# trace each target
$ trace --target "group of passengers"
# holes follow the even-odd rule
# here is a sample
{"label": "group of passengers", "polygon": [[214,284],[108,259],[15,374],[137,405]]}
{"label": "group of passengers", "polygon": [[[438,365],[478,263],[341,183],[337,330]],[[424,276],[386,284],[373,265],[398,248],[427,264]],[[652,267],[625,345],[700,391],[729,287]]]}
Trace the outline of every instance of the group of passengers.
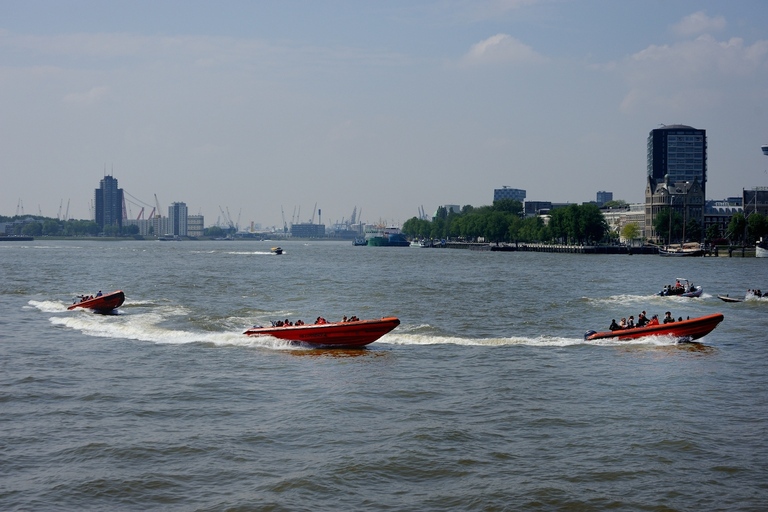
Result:
{"label": "group of passengers", "polygon": [[[272,322],[274,327],[301,326],[306,324],[300,319],[295,322],[295,323],[290,321],[287,318],[283,321],[279,320],[275,322]],[[349,318],[345,315],[343,317],[342,322],[348,322],[359,321],[359,319],[356,315]],[[325,318],[318,316],[314,324],[317,325],[325,324],[329,323]]]}
{"label": "group of passengers", "polygon": [[687,283],[683,284],[678,279],[674,285],[664,285],[663,295],[680,295],[684,293],[695,292],[697,287],[692,283]]}
{"label": "group of passengers", "polygon": [[762,292],[758,289],[753,289],[755,290],[748,290],[747,295],[749,297],[751,295],[757,298],[762,298],[763,296]]}
{"label": "group of passengers", "polygon": [[[93,295],[89,295],[91,296],[81,296],[81,298],[80,303],[95,299]],[[95,297],[100,297],[102,296],[102,292],[103,291],[99,290]]]}
{"label": "group of passengers", "polygon": [[[624,318],[617,324],[614,318],[609,328],[612,331],[629,329],[655,325],[659,325],[660,323],[657,315],[653,315],[651,319],[648,319],[645,311],[642,311],[638,316],[637,324],[634,320],[634,316],[630,316],[628,319]],[[664,324],[673,323],[676,321],[670,311],[666,311],[662,323]],[[682,317],[679,317],[678,322],[683,321]]]}

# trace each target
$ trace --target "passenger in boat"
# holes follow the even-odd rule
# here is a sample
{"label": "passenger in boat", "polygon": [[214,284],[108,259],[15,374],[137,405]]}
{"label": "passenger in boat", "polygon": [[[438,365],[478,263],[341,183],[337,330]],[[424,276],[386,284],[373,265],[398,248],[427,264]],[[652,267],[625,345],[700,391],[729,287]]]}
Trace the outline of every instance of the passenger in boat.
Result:
{"label": "passenger in boat", "polygon": [[648,324],[649,321],[644,310],[638,315],[637,327],[643,327]]}
{"label": "passenger in boat", "polygon": [[671,312],[667,311],[666,313],[665,311],[665,316],[663,320],[664,325],[665,324],[670,323],[674,323],[675,321],[673,317],[671,316]]}
{"label": "passenger in boat", "polygon": [[350,321],[359,321],[359,318],[356,316],[352,316],[350,319]]}
{"label": "passenger in boat", "polygon": [[647,324],[650,325],[648,326],[659,325],[658,315],[653,315],[653,316],[649,323]]}
{"label": "passenger in boat", "polygon": [[344,315],[342,321],[344,323],[345,323],[349,320],[347,320],[347,316],[345,315]]}
{"label": "passenger in boat", "polygon": [[627,323],[626,318],[622,318],[620,321],[619,325],[620,329],[626,329],[627,327]]}
{"label": "passenger in boat", "polygon": [[283,326],[283,322],[279,320],[275,323],[276,328],[277,327],[281,327]]}
{"label": "passenger in boat", "polygon": [[96,295],[96,297],[101,297],[103,295],[101,290],[100,289]]}
{"label": "passenger in boat", "polygon": [[295,325],[297,326],[304,325],[304,322],[300,319],[296,321]]}
{"label": "passenger in boat", "polygon": [[620,329],[619,325],[616,323],[615,319],[612,319],[611,326],[610,324],[609,330],[613,331],[618,330]]}
{"label": "passenger in boat", "polygon": [[627,328],[630,329],[634,328],[635,326],[634,320],[634,316],[630,316],[627,322]]}

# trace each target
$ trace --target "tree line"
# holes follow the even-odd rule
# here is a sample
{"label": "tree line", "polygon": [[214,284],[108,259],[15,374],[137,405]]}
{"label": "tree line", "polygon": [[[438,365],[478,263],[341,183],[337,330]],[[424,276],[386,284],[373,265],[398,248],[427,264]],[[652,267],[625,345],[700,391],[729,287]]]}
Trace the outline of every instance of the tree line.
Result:
{"label": "tree line", "polygon": [[443,207],[438,208],[436,215],[431,221],[413,217],[405,222],[402,229],[403,233],[413,238],[454,239],[469,241],[483,240],[490,243],[509,242],[550,242],[582,244],[609,241],[612,233],[598,207],[594,204],[572,205],[551,209],[547,225],[541,216],[525,217],[522,202],[515,200],[503,199],[494,201],[492,205],[476,207],[465,205],[459,212],[449,211]]}

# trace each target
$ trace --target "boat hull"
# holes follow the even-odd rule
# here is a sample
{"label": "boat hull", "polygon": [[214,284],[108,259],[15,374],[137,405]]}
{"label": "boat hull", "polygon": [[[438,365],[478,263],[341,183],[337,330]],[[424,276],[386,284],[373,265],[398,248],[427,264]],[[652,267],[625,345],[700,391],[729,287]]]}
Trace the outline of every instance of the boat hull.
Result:
{"label": "boat hull", "polygon": [[359,347],[367,345],[377,340],[397,327],[401,323],[397,317],[389,317],[376,320],[367,320],[337,323],[316,324],[296,326],[266,327],[255,327],[247,330],[243,333],[250,336],[269,336],[293,342],[297,342],[313,346],[324,347]]}
{"label": "boat hull", "polygon": [[717,297],[721,300],[725,302],[733,303],[740,302],[744,302],[745,299],[737,298],[733,298],[726,296],[722,296],[718,295]]}
{"label": "boat hull", "polygon": [[591,331],[585,332],[585,340],[590,341],[604,339],[631,340],[650,336],[673,336],[679,341],[691,341],[696,340],[710,333],[724,318],[724,314],[719,314],[710,315],[693,319],[670,323],[643,327],[598,333]]}
{"label": "boat hull", "polygon": [[699,287],[698,289],[692,292],[686,292],[678,294],[674,293],[664,293],[664,291],[659,292],[657,295],[661,296],[676,297],[684,297],[693,298],[700,297],[703,292],[703,288]]}
{"label": "boat hull", "polygon": [[70,306],[66,309],[71,310],[79,308],[88,309],[99,312],[109,312],[121,306],[124,302],[125,296],[123,291],[117,291],[112,293],[103,295],[90,300],[77,303]]}

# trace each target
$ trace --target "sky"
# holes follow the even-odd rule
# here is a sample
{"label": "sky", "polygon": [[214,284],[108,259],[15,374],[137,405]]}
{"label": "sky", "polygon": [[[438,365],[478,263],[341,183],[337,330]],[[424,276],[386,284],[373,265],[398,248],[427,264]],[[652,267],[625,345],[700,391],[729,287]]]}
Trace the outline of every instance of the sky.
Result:
{"label": "sky", "polygon": [[742,189],[768,185],[768,159],[759,148],[768,142],[768,5],[762,0],[622,0],[389,0],[269,1],[247,0],[0,0],[0,215],[40,214],[73,218],[90,219],[94,190],[106,173],[115,177],[126,193],[129,218],[159,203],[165,216],[171,202],[184,201],[190,214],[204,214],[206,227],[224,221],[222,210],[243,227],[253,221],[265,227],[312,220],[326,224],[349,219],[355,207],[364,222],[397,224],[446,204],[482,206],[493,203],[493,189],[505,186],[527,190],[527,200],[580,203],[596,199],[596,191],[609,191],[629,203],[645,201],[647,135],[661,125],[684,124],[708,131],[708,200],[741,195]]}

